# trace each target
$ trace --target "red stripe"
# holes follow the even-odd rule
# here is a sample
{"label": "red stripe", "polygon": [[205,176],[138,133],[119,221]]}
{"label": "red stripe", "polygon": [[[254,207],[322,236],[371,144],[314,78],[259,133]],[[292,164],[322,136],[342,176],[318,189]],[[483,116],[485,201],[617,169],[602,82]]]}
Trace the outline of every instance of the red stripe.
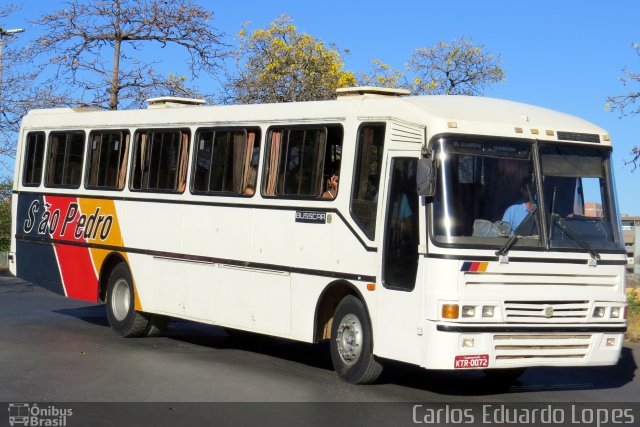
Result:
{"label": "red stripe", "polygon": [[[98,281],[92,261],[89,248],[65,245],[54,244],[55,249],[64,284],[68,297],[97,303],[98,295]],[[54,233],[50,237],[70,241],[87,242],[82,238],[75,238],[74,234],[77,222],[81,214],[77,198],[46,196],[46,203],[51,205],[48,210],[53,214],[58,209],[59,217]],[[74,202],[77,206],[77,212],[72,216],[74,209],[69,206]]]}
{"label": "red stripe", "polygon": [[480,265],[480,262],[473,262],[470,268],[469,272],[477,272],[478,269]]}

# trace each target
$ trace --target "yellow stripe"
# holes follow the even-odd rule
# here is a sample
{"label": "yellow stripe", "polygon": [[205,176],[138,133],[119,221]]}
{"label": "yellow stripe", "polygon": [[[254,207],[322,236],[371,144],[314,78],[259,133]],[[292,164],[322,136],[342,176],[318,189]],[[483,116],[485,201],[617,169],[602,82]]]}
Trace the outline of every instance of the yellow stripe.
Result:
{"label": "yellow stripe", "polygon": [[[81,213],[86,214],[88,223],[90,217],[95,214],[97,209],[99,208],[98,216],[112,216],[112,224],[108,236],[103,241],[100,237],[100,232],[104,223],[103,221],[98,228],[97,232],[93,231],[87,240],[88,243],[93,243],[119,247],[124,247],[124,244],[116,210],[115,204],[114,200],[81,198],[79,200]],[[102,249],[90,248],[90,252],[96,271],[98,276],[106,257],[113,251]],[[135,301],[134,308],[139,311],[143,311],[136,287],[134,278],[134,293]],[[122,257],[128,262],[127,254],[123,252],[119,252]],[[97,217],[94,222],[97,223]]]}

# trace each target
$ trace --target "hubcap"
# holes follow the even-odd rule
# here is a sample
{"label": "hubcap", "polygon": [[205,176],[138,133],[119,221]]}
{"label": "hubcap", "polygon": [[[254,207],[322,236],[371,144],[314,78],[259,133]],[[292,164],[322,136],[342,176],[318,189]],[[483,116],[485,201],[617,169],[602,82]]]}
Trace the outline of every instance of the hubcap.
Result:
{"label": "hubcap", "polygon": [[112,311],[115,317],[119,321],[123,321],[127,315],[129,311],[131,301],[131,297],[128,282],[124,279],[120,279],[115,282],[113,289],[111,301],[111,305]]}
{"label": "hubcap", "polygon": [[358,317],[352,314],[347,314],[341,320],[338,327],[336,340],[338,352],[343,362],[348,365],[352,365],[356,363],[360,356],[362,349],[363,332],[361,323]]}

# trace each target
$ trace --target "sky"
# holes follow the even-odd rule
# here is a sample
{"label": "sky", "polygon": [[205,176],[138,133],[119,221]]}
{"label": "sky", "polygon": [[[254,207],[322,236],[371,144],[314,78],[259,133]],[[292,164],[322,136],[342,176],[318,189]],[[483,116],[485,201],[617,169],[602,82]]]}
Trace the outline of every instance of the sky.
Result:
{"label": "sky", "polygon": [[[464,36],[485,47],[488,51],[501,56],[501,66],[505,70],[506,80],[489,88],[485,96],[528,103],[578,116],[606,129],[611,136],[614,147],[613,160],[621,214],[640,216],[640,169],[634,173],[632,166],[623,166],[634,145],[639,145],[640,116],[623,117],[605,109],[608,96],[621,95],[630,90],[620,82],[625,67],[640,73],[640,58],[631,47],[633,42],[640,42],[640,1],[592,0],[491,0],[477,1],[455,0],[335,1],[268,0],[214,1],[197,1],[215,13],[212,25],[227,35],[227,44],[237,43],[235,37],[244,22],[252,22],[250,29],[264,28],[282,13],[291,16],[299,30],[350,52],[345,59],[345,68],[356,72],[369,70],[369,60],[378,59],[396,68],[401,68],[416,48],[428,47],[441,40],[450,41]],[[43,14],[62,7],[64,2],[56,0],[0,0],[0,4],[23,3],[20,12],[1,23],[6,28],[22,27],[28,30],[19,36],[25,39],[36,35],[39,29],[31,23]],[[199,85],[207,89],[208,82],[199,81]]]}

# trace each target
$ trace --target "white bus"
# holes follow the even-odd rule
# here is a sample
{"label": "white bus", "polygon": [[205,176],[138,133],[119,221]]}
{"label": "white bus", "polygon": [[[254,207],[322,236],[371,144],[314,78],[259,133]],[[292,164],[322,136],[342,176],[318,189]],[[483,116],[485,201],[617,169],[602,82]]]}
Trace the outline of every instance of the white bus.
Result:
{"label": "white bus", "polygon": [[603,129],[572,116],[511,101],[461,96],[404,96],[404,91],[369,88],[341,89],[336,100],[268,105],[203,106],[195,100],[164,98],[150,100],[149,109],[113,112],[60,109],[31,111],[24,119],[19,137],[14,185],[11,271],[20,277],[75,299],[104,303],[114,332],[123,337],[150,335],[167,316],[308,342],[329,341],[336,373],[351,383],[371,383],[379,376],[384,358],[440,370],[479,369],[502,378],[516,378],[526,367],[612,365],[618,361],[626,325],[624,286],[626,258],[621,235],[612,174],[610,137]]}

